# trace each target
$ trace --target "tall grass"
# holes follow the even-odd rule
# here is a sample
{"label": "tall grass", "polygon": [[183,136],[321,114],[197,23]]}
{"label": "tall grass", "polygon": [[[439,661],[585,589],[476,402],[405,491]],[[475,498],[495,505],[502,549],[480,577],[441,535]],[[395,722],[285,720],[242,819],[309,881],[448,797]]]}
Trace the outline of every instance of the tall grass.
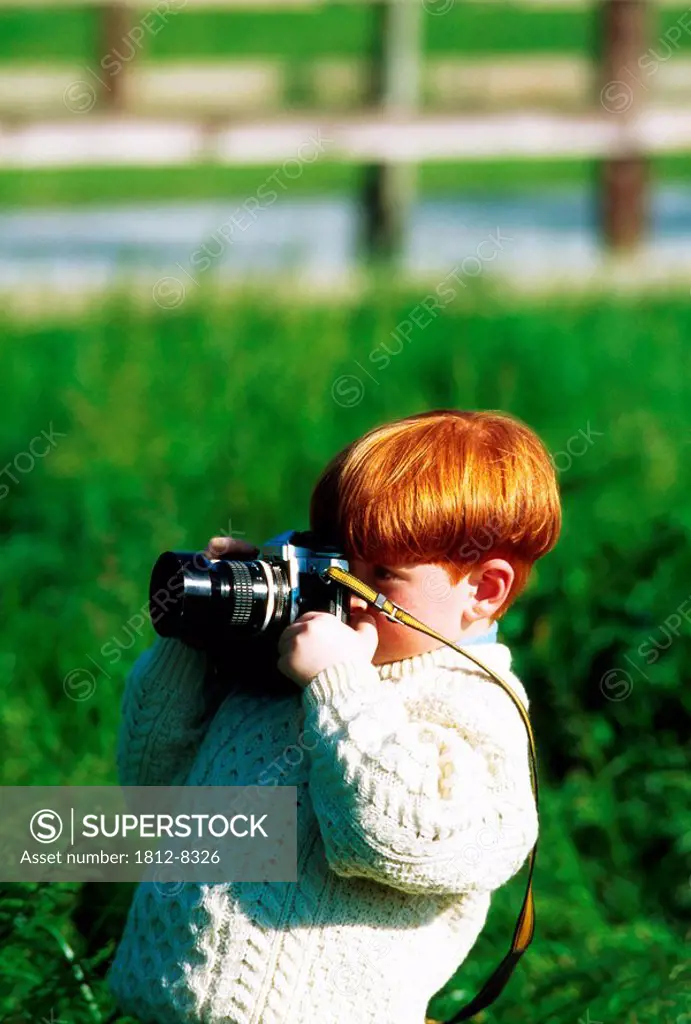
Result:
{"label": "tall grass", "polygon": [[[689,960],[682,947],[691,919],[691,785],[688,772],[690,622],[676,612],[691,595],[691,353],[691,311],[685,301],[616,301],[509,308],[481,297],[462,308],[449,306],[385,362],[382,345],[398,350],[391,334],[420,296],[317,309],[240,300],[154,315],[119,301],[84,321],[31,327],[4,323],[0,371],[6,386],[0,438],[4,491],[0,490],[3,709],[0,724],[3,784],[114,784],[114,752],[124,675],[154,632],[131,624],[145,604],[150,566],[164,548],[200,548],[212,534],[228,530],[258,542],[289,526],[305,526],[307,499],[318,471],[335,450],[376,423],[413,411],[446,406],[505,409],[528,422],[546,442],[559,472],[565,513],[561,543],[536,569],[529,588],[499,625],[530,695],[542,785],[542,825],[536,872],[537,937],[507,990],[485,1017],[508,1024],[590,1021],[688,1024]],[[119,1021],[102,981],[126,912],[131,886],[92,885],[0,886],[0,1015],[3,1020]],[[487,929],[465,965],[430,1005],[430,1014],[442,1019],[475,991],[508,947],[524,886],[517,878],[495,896]],[[90,700],[74,701],[62,685],[68,673],[83,666],[93,672],[97,685]],[[29,469],[29,443],[52,425],[55,445]],[[98,653],[109,639],[123,654],[114,666]]]}

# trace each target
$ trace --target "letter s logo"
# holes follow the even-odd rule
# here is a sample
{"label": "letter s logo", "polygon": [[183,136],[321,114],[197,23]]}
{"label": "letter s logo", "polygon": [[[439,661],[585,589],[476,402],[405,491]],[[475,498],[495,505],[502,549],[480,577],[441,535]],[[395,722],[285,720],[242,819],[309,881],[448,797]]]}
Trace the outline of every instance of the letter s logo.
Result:
{"label": "letter s logo", "polygon": [[55,811],[50,809],[41,809],[32,816],[29,827],[31,834],[36,841],[43,843],[50,843],[55,841],[61,835],[63,827],[62,821],[59,814]]}

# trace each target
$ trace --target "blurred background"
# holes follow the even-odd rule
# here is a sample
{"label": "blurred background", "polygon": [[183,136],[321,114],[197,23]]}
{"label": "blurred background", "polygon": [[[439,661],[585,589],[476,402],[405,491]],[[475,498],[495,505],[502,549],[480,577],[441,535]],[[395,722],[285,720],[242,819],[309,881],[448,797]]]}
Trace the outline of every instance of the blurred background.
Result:
{"label": "blurred background", "polygon": [[[558,472],[564,505],[564,534],[499,627],[529,694],[539,756],[542,828],[535,875],[537,935],[506,991],[478,1024],[691,1024],[691,783],[690,779],[691,489],[691,7],[654,0],[351,0],[347,3],[240,0],[137,0],[127,3],[0,0],[0,377],[4,385],[0,493],[3,712],[0,716],[3,785],[114,784],[116,739],[125,674],[155,635],[146,618],[149,571],[161,550],[202,548],[211,535],[230,533],[258,543],[289,527],[305,527],[310,490],[328,457],[371,426],[408,413],[442,407],[503,409],[521,418],[542,436]],[[133,887],[102,884],[0,885],[0,1021],[124,1024],[103,984]],[[444,1021],[475,992],[508,948],[524,890],[518,878],[495,895],[487,927],[466,963],[429,1005],[430,1015]]]}

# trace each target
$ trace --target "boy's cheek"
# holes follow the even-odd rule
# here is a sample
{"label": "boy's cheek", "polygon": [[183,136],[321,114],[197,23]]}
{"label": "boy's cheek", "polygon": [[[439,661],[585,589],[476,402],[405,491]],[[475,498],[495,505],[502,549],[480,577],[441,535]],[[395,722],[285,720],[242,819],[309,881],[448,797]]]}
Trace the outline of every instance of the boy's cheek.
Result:
{"label": "boy's cheek", "polygon": [[413,631],[401,624],[393,623],[383,617],[377,616],[377,622],[378,642],[376,654],[385,653],[392,650],[395,652],[404,645],[409,635]]}

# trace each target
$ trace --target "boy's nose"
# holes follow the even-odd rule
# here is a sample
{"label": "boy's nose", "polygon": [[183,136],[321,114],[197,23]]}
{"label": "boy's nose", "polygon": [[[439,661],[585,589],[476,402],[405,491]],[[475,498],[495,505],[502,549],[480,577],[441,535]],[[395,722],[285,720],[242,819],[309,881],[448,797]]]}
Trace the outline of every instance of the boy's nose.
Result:
{"label": "boy's nose", "polygon": [[354,594],[350,594],[350,609],[351,613],[357,611],[367,611],[369,607],[368,602]]}

